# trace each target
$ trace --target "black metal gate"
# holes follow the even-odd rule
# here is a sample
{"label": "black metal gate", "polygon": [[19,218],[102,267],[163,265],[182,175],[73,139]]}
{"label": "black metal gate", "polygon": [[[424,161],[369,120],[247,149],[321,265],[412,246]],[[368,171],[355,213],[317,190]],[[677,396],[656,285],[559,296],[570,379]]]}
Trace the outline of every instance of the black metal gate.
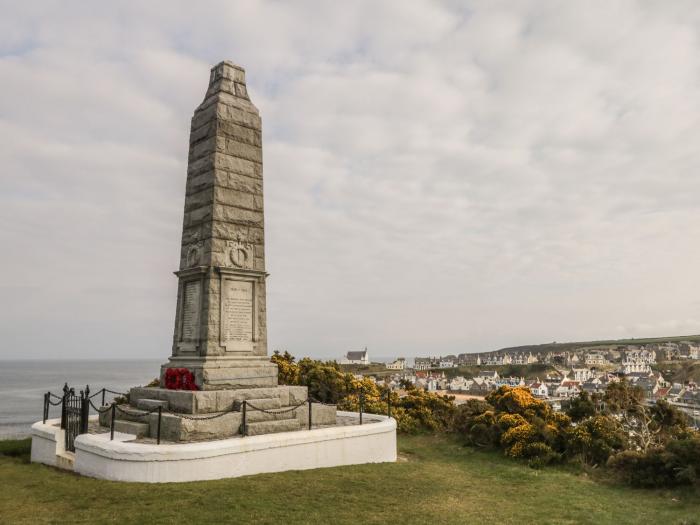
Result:
{"label": "black metal gate", "polygon": [[75,388],[69,388],[66,383],[63,389],[62,409],[61,420],[61,427],[64,431],[65,437],[65,450],[75,452],[74,440],[80,434],[87,433],[88,427],[89,405],[89,387],[84,391],[80,391],[79,395],[75,395]]}

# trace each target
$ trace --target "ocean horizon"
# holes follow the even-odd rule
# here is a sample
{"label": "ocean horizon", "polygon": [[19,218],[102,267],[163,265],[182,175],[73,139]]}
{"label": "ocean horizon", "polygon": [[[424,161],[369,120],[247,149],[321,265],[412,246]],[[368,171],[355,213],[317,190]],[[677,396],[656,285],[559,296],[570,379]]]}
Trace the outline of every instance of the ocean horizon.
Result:
{"label": "ocean horizon", "polygon": [[[159,375],[160,365],[167,360],[163,359],[71,359],[53,360],[40,359],[22,360],[0,360],[0,439],[9,439],[27,437],[30,433],[31,425],[42,419],[43,397],[48,390],[60,396],[64,383],[80,391],[88,385],[92,393],[104,388],[118,392],[125,392],[131,387],[147,384]],[[60,407],[50,407],[50,417],[60,417]]]}
{"label": "ocean horizon", "polygon": [[[15,439],[29,436],[32,424],[42,419],[43,396],[48,390],[59,396],[65,383],[79,391],[89,385],[91,392],[96,392],[104,387],[117,392],[126,392],[132,387],[147,384],[159,376],[160,366],[167,361],[167,357],[159,359],[112,359],[108,358],[82,359],[44,359],[0,360],[0,439]],[[50,417],[60,417],[59,407],[50,407]],[[388,362],[395,358],[376,357],[372,362]]]}

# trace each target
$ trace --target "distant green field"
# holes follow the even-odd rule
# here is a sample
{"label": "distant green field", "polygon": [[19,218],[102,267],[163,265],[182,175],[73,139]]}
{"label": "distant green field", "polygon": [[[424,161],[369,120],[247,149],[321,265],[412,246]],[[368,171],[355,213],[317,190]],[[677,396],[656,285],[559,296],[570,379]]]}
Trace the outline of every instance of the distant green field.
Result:
{"label": "distant green field", "polygon": [[539,524],[637,524],[644,523],[687,524],[700,522],[700,493],[696,490],[639,490],[592,480],[590,476],[565,468],[550,468],[538,471],[494,453],[463,447],[451,436],[399,436],[400,461],[392,463],[259,475],[229,480],[175,484],[132,484],[94,480],[40,465],[28,463],[29,441],[0,443],[0,524],[84,523],[153,524],[216,524],[231,523],[274,524],[461,524],[470,523]]}
{"label": "distant green field", "polygon": [[497,352],[537,352],[560,351],[573,350],[577,348],[588,347],[618,345],[636,345],[669,342],[700,342],[700,335],[690,335],[686,336],[678,336],[631,339],[607,340],[558,343],[557,342],[535,345],[528,345],[513,347],[508,347],[497,350]]}
{"label": "distant green field", "polygon": [[390,375],[397,371],[387,370],[385,363],[372,363],[368,365],[350,365],[344,364],[340,365],[340,369],[345,372],[349,372],[355,374],[371,375],[381,377],[381,376]]}
{"label": "distant green field", "polygon": [[479,366],[461,366],[449,369],[435,369],[435,371],[444,372],[447,378],[452,378],[456,376],[462,376],[469,379],[474,377],[484,370],[496,370],[501,377],[523,377],[526,379],[533,379],[537,378],[544,379],[547,374],[556,370],[552,367],[546,364],[536,363],[527,365]]}

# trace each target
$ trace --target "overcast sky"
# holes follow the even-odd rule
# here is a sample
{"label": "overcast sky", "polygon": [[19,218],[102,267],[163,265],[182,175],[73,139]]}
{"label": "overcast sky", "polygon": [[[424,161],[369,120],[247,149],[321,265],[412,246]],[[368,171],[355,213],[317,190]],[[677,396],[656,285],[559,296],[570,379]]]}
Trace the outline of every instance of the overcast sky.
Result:
{"label": "overcast sky", "polygon": [[249,92],[263,119],[270,350],[286,349],[298,356],[335,357],[367,345],[371,356],[442,354],[489,350],[510,345],[557,341],[700,333],[700,3],[693,1],[472,2],[408,1],[29,2],[0,1],[0,358],[127,357],[168,358],[171,348],[188,147],[189,119],[205,93],[210,66],[227,58],[246,68]]}

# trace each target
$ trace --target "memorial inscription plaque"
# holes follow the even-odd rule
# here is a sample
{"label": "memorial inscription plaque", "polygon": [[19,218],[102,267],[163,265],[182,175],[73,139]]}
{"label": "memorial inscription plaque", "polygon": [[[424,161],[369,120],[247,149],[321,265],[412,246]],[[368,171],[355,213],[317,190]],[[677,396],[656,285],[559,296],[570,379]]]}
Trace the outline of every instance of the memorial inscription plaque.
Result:
{"label": "memorial inscription plaque", "polygon": [[181,340],[187,342],[192,341],[196,342],[198,335],[201,305],[200,306],[201,292],[201,281],[191,281],[184,284],[183,301],[183,313],[181,335]]}
{"label": "memorial inscription plaque", "polygon": [[240,281],[224,279],[224,293],[222,297],[221,320],[222,344],[232,350],[248,350],[253,340],[253,326],[254,322],[253,309],[253,283],[249,281]]}

